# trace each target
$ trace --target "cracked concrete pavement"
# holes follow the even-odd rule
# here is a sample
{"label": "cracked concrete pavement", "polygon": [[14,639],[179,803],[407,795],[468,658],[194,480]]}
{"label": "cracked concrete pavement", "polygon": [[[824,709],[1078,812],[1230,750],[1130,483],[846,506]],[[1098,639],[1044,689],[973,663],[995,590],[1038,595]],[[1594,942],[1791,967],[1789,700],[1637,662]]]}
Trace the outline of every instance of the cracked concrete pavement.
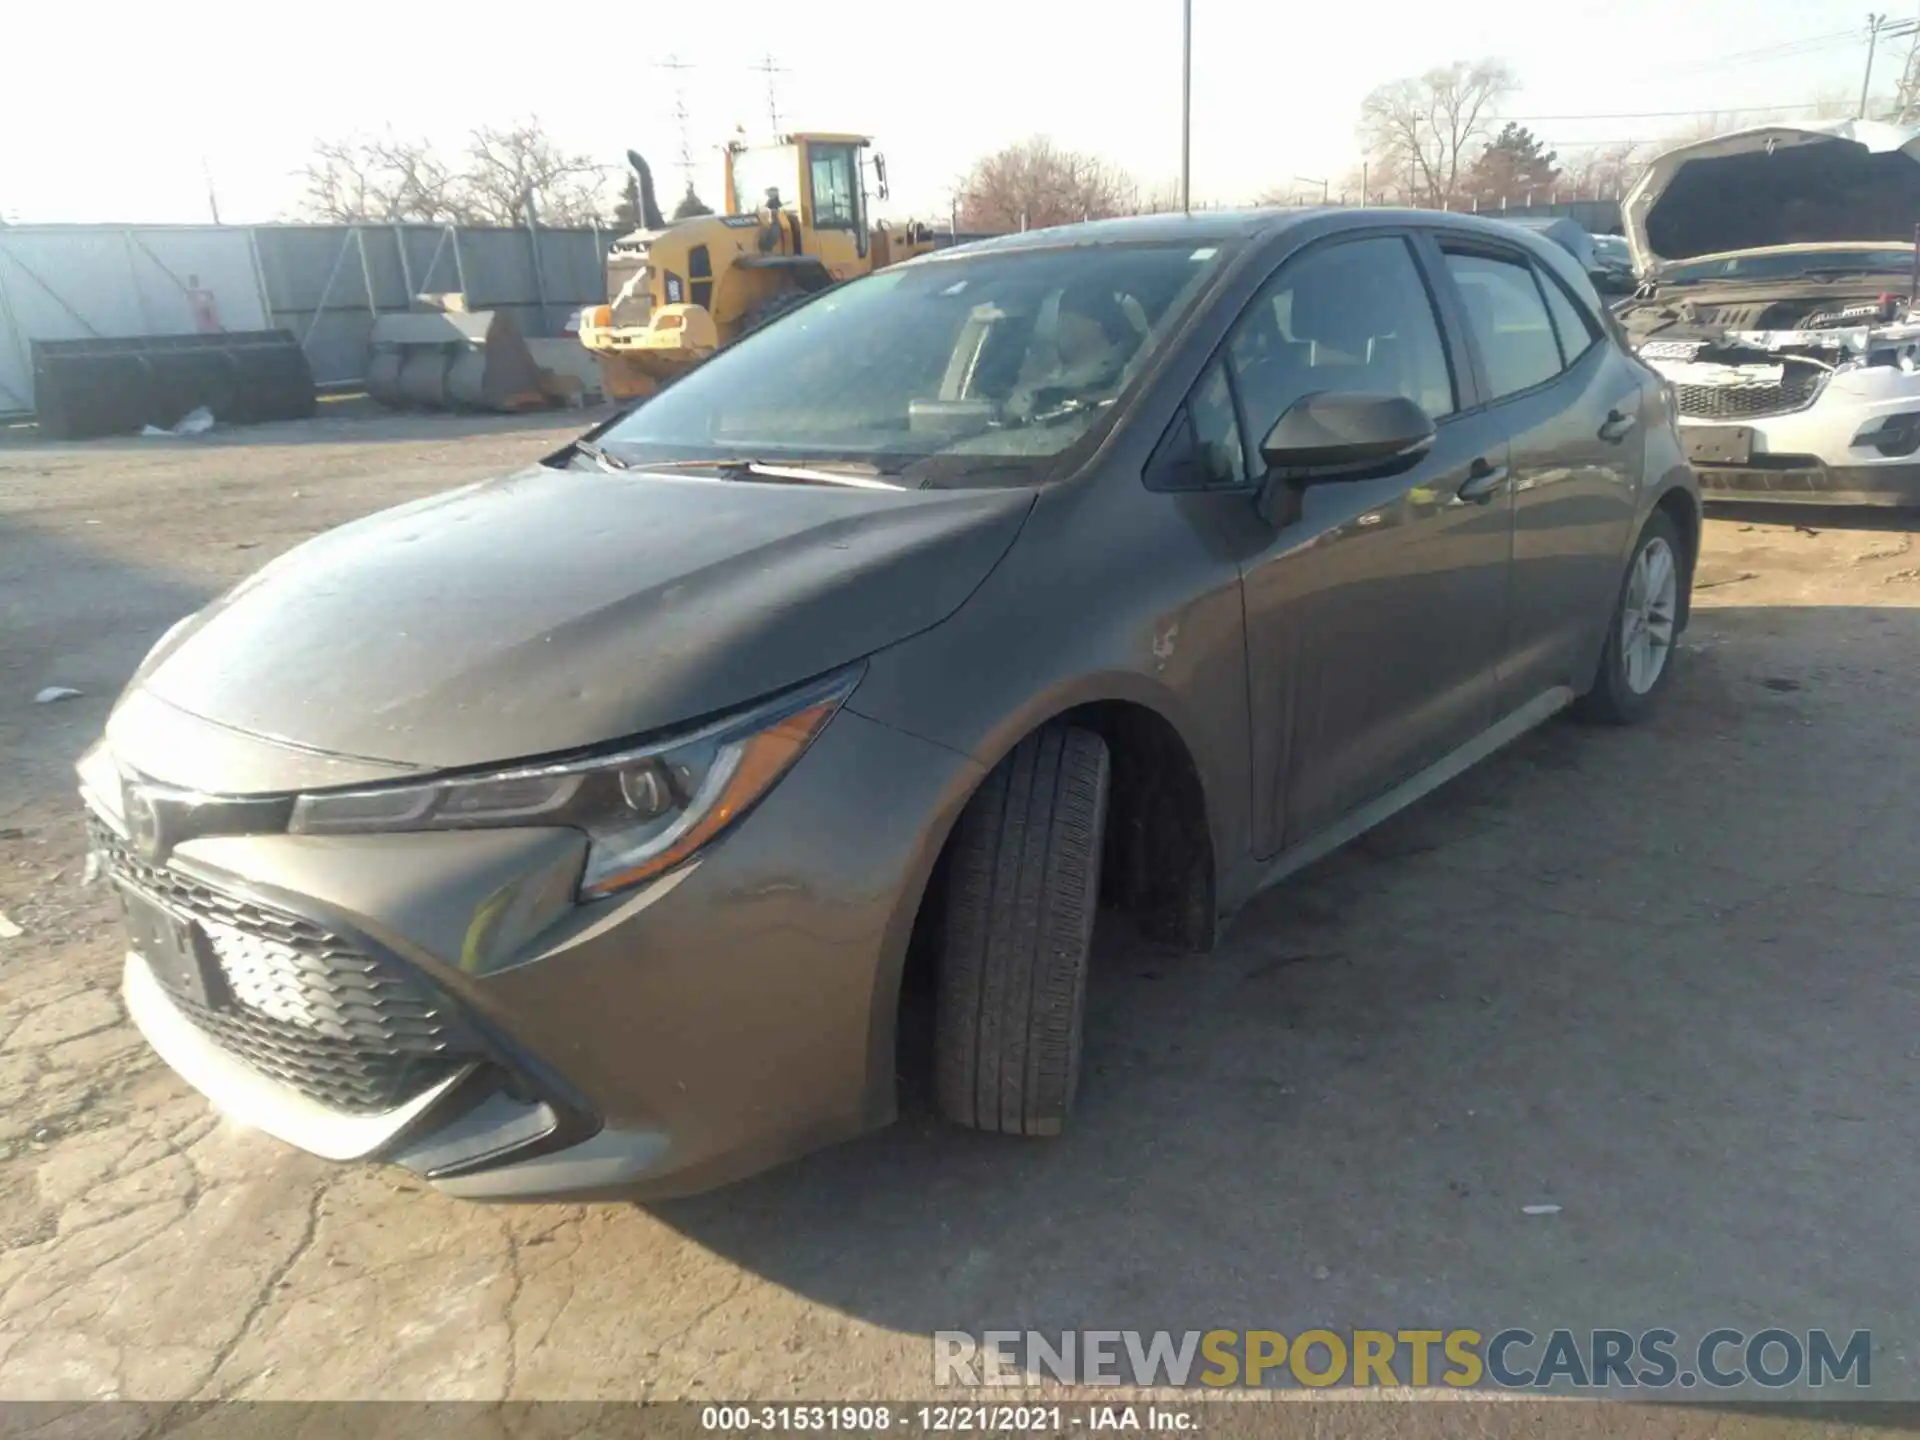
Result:
{"label": "cracked concrete pavement", "polygon": [[[371,417],[329,405],[327,419],[192,440],[0,445],[0,908],[24,933],[0,942],[0,1398],[870,1398],[927,1393],[932,1329],[1529,1325],[1872,1327],[1877,1393],[1920,1396],[1920,1275],[1910,1215],[1920,1180],[1920,1005],[1920,574],[1911,527],[1886,517],[1733,512],[1710,523],[1696,618],[1664,713],[1635,732],[1551,724],[1399,819],[1255,903],[1211,957],[1175,955],[1102,927],[1079,1122],[1062,1142],[1027,1145],[944,1130],[915,1095],[893,1129],[707,1197],[656,1206],[482,1208],[447,1200],[401,1172],[325,1165],[220,1119],[147,1053],[124,1022],[116,992],[120,942],[108,897],[87,885],[70,766],[147,645],[174,619],[301,537],[377,507],[489,473],[549,449],[574,421]],[[32,701],[49,684],[83,692],[55,705]]]}

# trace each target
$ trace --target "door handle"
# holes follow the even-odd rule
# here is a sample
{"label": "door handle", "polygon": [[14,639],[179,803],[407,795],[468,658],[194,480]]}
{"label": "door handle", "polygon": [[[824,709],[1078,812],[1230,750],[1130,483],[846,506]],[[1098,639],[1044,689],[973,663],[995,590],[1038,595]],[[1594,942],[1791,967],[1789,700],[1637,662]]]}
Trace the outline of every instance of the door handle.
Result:
{"label": "door handle", "polygon": [[1507,482],[1509,471],[1506,465],[1493,465],[1484,459],[1477,459],[1472,463],[1466,480],[1460,486],[1456,494],[1462,501],[1484,504]]}
{"label": "door handle", "polygon": [[1617,443],[1626,438],[1636,424],[1636,417],[1625,414],[1617,409],[1609,411],[1607,418],[1598,429],[1598,436],[1601,440],[1611,443]]}

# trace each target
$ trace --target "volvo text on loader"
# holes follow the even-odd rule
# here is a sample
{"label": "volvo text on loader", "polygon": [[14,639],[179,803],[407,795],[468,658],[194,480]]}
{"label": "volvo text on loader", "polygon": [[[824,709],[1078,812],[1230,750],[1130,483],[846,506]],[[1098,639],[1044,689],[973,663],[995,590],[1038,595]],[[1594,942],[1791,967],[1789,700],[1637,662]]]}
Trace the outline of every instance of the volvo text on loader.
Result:
{"label": "volvo text on loader", "polygon": [[[787,134],[762,147],[735,142],[725,147],[724,213],[666,222],[659,211],[649,167],[636,152],[627,152],[639,180],[641,228],[615,242],[608,256],[606,305],[590,308],[581,316],[580,341],[598,357],[608,398],[639,398],[733,340],[828,286],[930,250],[935,244],[929,227],[911,223],[899,228],[868,221],[862,159],[870,139],[846,133]],[[884,157],[872,156],[878,199],[887,198]]]}

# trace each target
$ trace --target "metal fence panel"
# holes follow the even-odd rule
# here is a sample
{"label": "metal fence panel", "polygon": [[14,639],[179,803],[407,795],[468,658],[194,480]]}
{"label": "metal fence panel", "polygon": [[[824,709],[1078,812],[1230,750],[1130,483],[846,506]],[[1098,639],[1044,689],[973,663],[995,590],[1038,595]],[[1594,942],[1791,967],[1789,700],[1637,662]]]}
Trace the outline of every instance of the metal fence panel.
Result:
{"label": "metal fence panel", "polygon": [[186,333],[199,328],[189,289],[209,291],[220,325],[234,330],[284,326],[299,338],[321,385],[350,385],[364,378],[373,314],[408,309],[417,294],[466,290],[470,309],[505,309],[528,336],[554,336],[571,309],[604,301],[604,231],[403,225],[130,226],[31,226],[0,229],[0,415],[32,412],[31,340]]}
{"label": "metal fence panel", "polygon": [[259,329],[265,325],[246,232],[212,227],[145,227],[27,226],[0,229],[0,413],[23,413],[33,407],[29,341],[191,332],[199,327],[188,289],[207,291],[220,322],[229,329]]}

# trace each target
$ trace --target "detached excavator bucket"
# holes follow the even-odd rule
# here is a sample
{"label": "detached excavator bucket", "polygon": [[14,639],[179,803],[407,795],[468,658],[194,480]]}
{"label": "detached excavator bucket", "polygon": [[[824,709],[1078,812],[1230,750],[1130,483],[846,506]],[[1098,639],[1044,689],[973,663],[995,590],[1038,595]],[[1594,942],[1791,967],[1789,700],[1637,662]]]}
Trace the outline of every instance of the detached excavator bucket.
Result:
{"label": "detached excavator bucket", "polygon": [[539,407],[553,402],[549,383],[516,325],[504,311],[446,312],[392,314],[376,317],[372,331],[366,390],[377,402],[398,408],[463,409],[510,411]]}

